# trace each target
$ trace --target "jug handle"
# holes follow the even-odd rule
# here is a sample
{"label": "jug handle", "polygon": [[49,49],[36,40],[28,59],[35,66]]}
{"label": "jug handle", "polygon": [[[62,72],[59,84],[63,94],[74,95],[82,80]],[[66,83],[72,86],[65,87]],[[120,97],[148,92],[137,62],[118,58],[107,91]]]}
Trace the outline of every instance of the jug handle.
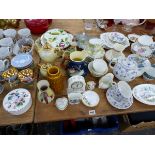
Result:
{"label": "jug handle", "polygon": [[112,64],[114,63],[115,66],[116,60],[117,59],[113,59],[109,62],[109,66],[112,70],[114,67]]}

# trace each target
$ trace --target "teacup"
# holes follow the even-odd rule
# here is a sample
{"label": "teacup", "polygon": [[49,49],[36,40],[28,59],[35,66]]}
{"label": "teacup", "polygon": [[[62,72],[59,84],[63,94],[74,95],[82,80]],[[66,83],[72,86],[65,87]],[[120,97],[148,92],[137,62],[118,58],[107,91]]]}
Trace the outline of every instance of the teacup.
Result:
{"label": "teacup", "polygon": [[155,78],[155,68],[153,64],[151,67],[150,67],[144,72],[143,77],[145,80],[154,80]]}
{"label": "teacup", "polygon": [[20,37],[21,39],[31,37],[31,34],[30,29],[26,28],[25,28],[18,30],[19,39]]}
{"label": "teacup", "polygon": [[122,100],[126,100],[124,99],[128,100],[132,98],[132,92],[131,88],[127,82],[123,81],[119,81],[118,83],[114,84],[113,85],[111,88],[113,95],[114,99],[118,101],[118,102]]}
{"label": "teacup", "polygon": [[111,73],[109,73],[104,76],[100,78],[99,83],[99,88],[102,89],[107,89],[117,83],[113,81],[114,75]]}
{"label": "teacup", "polygon": [[10,65],[10,61],[7,59],[3,60],[0,60],[0,72],[2,72],[8,69],[9,65]]}
{"label": "teacup", "polygon": [[67,68],[69,76],[79,75],[84,76],[86,76],[88,72],[87,63],[86,64],[85,60],[87,56],[86,52],[82,51],[74,51],[76,52],[72,52],[70,55],[70,62],[68,64]]}
{"label": "teacup", "polygon": [[11,52],[12,52],[14,43],[13,42],[12,38],[4,38],[0,40],[0,46],[3,47],[9,47]]}
{"label": "teacup", "polygon": [[87,83],[87,87],[90,91],[91,90],[95,89],[96,83],[93,81],[88,81]]}
{"label": "teacup", "polygon": [[14,29],[7,29],[3,31],[3,33],[5,37],[9,37],[13,39],[14,40],[16,36],[16,30]]}
{"label": "teacup", "polygon": [[0,59],[5,59],[5,58],[10,56],[11,55],[11,51],[9,47],[0,47]]}

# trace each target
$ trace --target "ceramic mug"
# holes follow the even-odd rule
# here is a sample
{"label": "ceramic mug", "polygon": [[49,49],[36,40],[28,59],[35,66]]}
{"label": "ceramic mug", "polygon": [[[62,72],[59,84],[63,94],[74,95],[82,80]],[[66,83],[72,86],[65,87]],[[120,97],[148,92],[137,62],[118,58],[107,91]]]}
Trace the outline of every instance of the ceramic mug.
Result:
{"label": "ceramic mug", "polygon": [[74,51],[76,52],[72,52],[70,55],[70,60],[67,66],[67,68],[69,76],[79,75],[84,76],[86,76],[88,72],[87,62],[86,64],[85,60],[87,56],[86,52],[82,51]]}
{"label": "ceramic mug", "polygon": [[9,47],[0,47],[0,59],[5,59],[5,58],[10,56],[11,55],[11,51]]}
{"label": "ceramic mug", "polygon": [[0,60],[0,72],[2,72],[6,70],[6,68],[7,70],[10,64],[9,60],[7,59],[3,60]]}

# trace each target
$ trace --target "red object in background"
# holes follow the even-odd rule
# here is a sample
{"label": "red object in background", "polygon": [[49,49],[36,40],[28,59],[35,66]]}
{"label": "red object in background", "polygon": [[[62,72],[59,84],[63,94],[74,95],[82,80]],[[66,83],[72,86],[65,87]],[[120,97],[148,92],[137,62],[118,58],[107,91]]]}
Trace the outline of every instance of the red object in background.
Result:
{"label": "red object in background", "polygon": [[48,30],[49,25],[52,23],[52,19],[25,19],[24,21],[26,25],[31,31],[31,33],[37,34],[41,34]]}

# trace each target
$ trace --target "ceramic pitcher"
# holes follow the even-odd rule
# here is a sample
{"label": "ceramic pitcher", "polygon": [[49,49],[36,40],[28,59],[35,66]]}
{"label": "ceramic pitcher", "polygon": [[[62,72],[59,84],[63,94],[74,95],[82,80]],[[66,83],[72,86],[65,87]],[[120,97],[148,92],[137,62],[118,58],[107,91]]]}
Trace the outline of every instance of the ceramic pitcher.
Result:
{"label": "ceramic pitcher", "polygon": [[88,67],[86,66],[88,66],[85,60],[87,56],[86,52],[82,51],[74,51],[76,52],[72,52],[70,55],[70,60],[67,66],[68,75],[71,76],[78,75],[82,76],[86,76],[88,72]]}
{"label": "ceramic pitcher", "polygon": [[0,60],[0,72],[2,72],[6,70],[6,68],[7,70],[10,64],[9,60],[7,59],[3,60]]}

